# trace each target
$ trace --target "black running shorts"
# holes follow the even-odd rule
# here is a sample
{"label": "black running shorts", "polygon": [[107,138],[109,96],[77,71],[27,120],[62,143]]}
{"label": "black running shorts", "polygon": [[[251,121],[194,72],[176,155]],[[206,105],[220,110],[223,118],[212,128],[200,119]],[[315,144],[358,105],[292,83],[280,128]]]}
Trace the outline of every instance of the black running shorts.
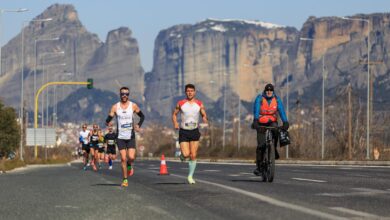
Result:
{"label": "black running shorts", "polygon": [[98,143],[90,143],[90,148],[96,150],[98,150],[99,146],[98,147]]}
{"label": "black running shorts", "polygon": [[114,145],[109,145],[108,144],[106,153],[109,154],[115,155],[116,153],[116,146]]}
{"label": "black running shorts", "polygon": [[133,138],[129,139],[117,139],[117,142],[118,150],[128,149],[130,148],[134,148],[135,150],[136,144],[135,138],[133,135]]}
{"label": "black running shorts", "polygon": [[100,149],[98,146],[98,152],[100,153],[104,153],[105,149],[104,147],[100,147]]}
{"label": "black running shorts", "polygon": [[198,128],[196,129],[190,130],[180,129],[179,132],[179,143],[183,142],[198,141],[199,141],[201,135]]}
{"label": "black running shorts", "polygon": [[90,148],[89,144],[82,144],[82,150],[89,154],[90,152]]}

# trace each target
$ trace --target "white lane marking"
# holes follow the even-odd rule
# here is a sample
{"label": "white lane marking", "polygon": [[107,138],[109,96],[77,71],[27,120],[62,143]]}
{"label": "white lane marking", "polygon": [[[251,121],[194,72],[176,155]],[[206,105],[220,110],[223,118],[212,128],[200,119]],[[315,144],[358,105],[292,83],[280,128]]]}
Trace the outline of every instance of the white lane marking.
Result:
{"label": "white lane marking", "polygon": [[[341,165],[333,164],[298,164],[300,163],[294,164],[289,164],[280,162],[276,162],[276,166],[282,166],[301,167],[322,168],[331,167],[335,167],[356,168],[379,168],[390,169],[390,166],[388,165],[351,165],[345,164]],[[228,165],[238,165],[243,166],[241,165],[250,166],[254,166],[256,162],[251,162],[249,161],[245,163],[243,162],[219,162],[197,161],[198,164],[207,164]],[[181,161],[173,160],[168,160],[166,161],[178,163],[182,163]]]}
{"label": "white lane marking", "polygon": [[354,196],[375,196],[383,194],[389,194],[390,192],[389,190],[381,190],[365,188],[352,188],[352,190],[358,191],[356,192],[335,193],[321,193],[316,195],[325,196],[335,197]]}
{"label": "white lane marking", "polygon": [[384,219],[384,217],[368,213],[345,208],[343,207],[329,207],[330,209],[345,213],[353,215],[367,218],[380,219]]}
{"label": "white lane marking", "polygon": [[199,171],[208,172],[221,172],[221,170],[201,170]]}
{"label": "white lane marking", "polygon": [[258,179],[261,180],[261,177],[259,176],[253,176],[248,178],[254,179]]}
{"label": "white lane marking", "polygon": [[[301,206],[281,201],[268,196],[243,190],[238,188],[228,186],[221,184],[208,181],[204,180],[196,179],[196,181],[202,183],[215,186],[218,187],[238,193],[246,196],[254,198],[272,205],[282,207],[288,209],[294,210],[300,212],[310,215],[322,218],[335,220],[333,219],[348,219],[343,217],[324,212],[308,208],[308,207]],[[184,179],[188,178],[180,175],[172,174],[170,175],[173,176]]]}
{"label": "white lane marking", "polygon": [[320,180],[311,179],[299,178],[292,178],[290,179],[301,181],[315,182],[320,183],[324,183],[328,181]]}
{"label": "white lane marking", "polygon": [[161,169],[158,167],[150,167],[147,169],[156,170]]}
{"label": "white lane marking", "polygon": [[242,175],[236,174],[230,174],[227,176],[236,177],[240,176]]}
{"label": "white lane marking", "polygon": [[80,208],[76,206],[66,205],[56,205],[55,208],[63,208],[74,209],[78,209]]}
{"label": "white lane marking", "polygon": [[347,176],[354,177],[358,177],[371,178],[369,175],[357,174],[347,174]]}
{"label": "white lane marking", "polygon": [[253,173],[244,172],[240,172],[239,174],[244,175],[253,175]]}

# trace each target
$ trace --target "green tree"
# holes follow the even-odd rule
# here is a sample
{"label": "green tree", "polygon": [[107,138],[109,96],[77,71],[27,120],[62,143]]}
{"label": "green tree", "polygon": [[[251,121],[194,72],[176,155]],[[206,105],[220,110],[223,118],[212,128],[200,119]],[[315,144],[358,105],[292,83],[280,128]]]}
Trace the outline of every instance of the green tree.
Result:
{"label": "green tree", "polygon": [[16,114],[14,109],[13,108],[4,106],[4,105],[0,99],[0,155],[5,156],[7,156],[10,152],[15,150],[18,147],[20,139],[20,130],[18,124],[16,120]]}

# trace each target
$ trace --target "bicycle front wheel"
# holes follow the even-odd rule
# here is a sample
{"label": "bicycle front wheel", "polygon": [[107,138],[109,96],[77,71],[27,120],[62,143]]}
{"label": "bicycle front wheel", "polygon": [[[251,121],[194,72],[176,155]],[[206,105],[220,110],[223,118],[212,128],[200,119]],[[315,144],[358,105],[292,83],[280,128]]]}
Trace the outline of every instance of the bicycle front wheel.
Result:
{"label": "bicycle front wheel", "polygon": [[269,182],[273,182],[274,177],[275,173],[275,149],[273,141],[271,141],[271,143],[267,146],[268,150],[267,149],[268,156],[267,154],[268,162],[267,177],[267,181]]}

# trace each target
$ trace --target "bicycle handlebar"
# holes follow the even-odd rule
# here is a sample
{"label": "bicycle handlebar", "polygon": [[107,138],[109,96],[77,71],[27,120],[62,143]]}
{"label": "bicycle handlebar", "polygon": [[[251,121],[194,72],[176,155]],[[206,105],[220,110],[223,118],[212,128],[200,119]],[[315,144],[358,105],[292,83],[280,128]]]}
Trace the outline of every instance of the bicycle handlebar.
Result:
{"label": "bicycle handlebar", "polygon": [[274,130],[278,130],[282,128],[279,126],[275,127],[269,126],[257,126],[260,128],[264,128]]}

